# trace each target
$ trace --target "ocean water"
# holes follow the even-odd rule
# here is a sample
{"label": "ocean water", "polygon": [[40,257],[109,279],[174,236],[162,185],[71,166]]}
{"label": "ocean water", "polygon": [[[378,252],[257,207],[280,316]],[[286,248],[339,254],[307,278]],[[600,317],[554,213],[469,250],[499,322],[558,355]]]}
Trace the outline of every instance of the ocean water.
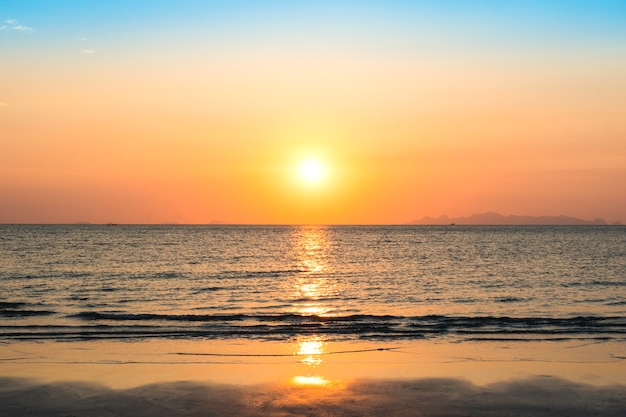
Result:
{"label": "ocean water", "polygon": [[317,336],[336,341],[433,339],[454,341],[507,340],[626,340],[626,227],[612,226],[442,226],[218,226],[198,225],[0,225],[0,341],[40,340],[44,341],[178,339],[232,339],[285,340],[305,336]]}

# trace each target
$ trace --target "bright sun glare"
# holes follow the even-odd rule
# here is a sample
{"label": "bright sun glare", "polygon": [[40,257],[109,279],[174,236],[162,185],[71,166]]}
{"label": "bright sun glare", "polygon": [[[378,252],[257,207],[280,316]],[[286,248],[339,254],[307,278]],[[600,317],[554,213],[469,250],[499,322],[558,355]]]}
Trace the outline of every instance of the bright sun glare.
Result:
{"label": "bright sun glare", "polygon": [[297,385],[309,385],[320,386],[329,384],[328,380],[320,376],[296,376],[292,378],[293,383]]}
{"label": "bright sun glare", "polygon": [[321,161],[311,158],[305,160],[300,163],[299,167],[299,171],[300,177],[304,182],[312,184],[320,182],[324,177],[325,172],[325,168]]}

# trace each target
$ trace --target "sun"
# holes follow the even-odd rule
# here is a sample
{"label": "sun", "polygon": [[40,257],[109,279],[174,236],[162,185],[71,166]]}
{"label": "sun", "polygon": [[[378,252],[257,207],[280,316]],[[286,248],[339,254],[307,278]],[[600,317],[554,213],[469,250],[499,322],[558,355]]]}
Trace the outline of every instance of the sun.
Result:
{"label": "sun", "polygon": [[325,175],[325,167],[323,163],[319,160],[314,158],[310,158],[304,160],[299,164],[298,169],[300,179],[304,182],[310,184],[315,184],[320,182],[324,179]]}

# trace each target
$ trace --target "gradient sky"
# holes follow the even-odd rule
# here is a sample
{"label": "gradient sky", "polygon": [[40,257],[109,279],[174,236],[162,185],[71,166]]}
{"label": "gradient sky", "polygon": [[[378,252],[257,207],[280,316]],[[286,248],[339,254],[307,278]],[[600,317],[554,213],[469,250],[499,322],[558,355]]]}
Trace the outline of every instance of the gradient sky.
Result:
{"label": "gradient sky", "polygon": [[[461,216],[487,211],[523,215],[564,215],[626,222],[626,1],[124,1],[58,1],[2,0],[0,4],[0,223],[68,223],[80,221],[99,223],[208,223],[403,223],[426,216]],[[317,184],[301,180],[297,167],[305,158],[317,158],[327,168]]]}

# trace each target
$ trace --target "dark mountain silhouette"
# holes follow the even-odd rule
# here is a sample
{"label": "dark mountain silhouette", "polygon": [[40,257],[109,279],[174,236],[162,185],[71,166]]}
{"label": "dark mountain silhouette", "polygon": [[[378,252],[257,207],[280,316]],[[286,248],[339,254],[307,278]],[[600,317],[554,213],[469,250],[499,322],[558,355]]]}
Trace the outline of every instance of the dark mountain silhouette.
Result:
{"label": "dark mountain silhouette", "polygon": [[[409,224],[432,225],[448,225],[452,224],[467,225],[605,225],[609,224],[603,219],[597,218],[591,221],[581,219],[562,215],[558,216],[528,216],[512,215],[506,216],[493,212],[486,212],[488,213],[475,214],[465,217],[458,217],[454,218],[443,215],[437,218],[431,217],[425,217],[420,220],[414,220]],[[615,224],[621,224],[617,221]]]}

